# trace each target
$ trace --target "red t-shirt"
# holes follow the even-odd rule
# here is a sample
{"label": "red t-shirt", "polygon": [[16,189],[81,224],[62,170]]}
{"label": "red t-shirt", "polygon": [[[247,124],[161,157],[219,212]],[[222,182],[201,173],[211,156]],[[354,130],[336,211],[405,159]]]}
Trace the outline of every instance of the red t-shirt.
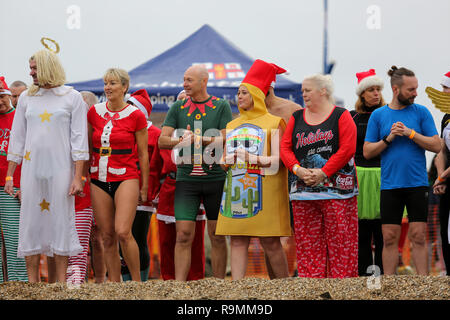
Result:
{"label": "red t-shirt", "polygon": [[[5,186],[5,179],[7,172],[8,165],[7,156],[9,143],[10,133],[15,113],[15,109],[11,109],[11,110],[7,112],[0,115],[0,186]],[[13,176],[13,182],[15,187],[20,188],[20,182],[21,166],[19,165],[16,169]]]}
{"label": "red t-shirt", "polygon": [[125,154],[115,154],[100,157],[100,153],[92,152],[91,173],[91,179],[96,179],[105,182],[121,181],[131,179],[139,178],[139,174],[137,166],[138,160],[137,150],[135,147],[136,141],[134,133],[147,127],[147,122],[144,114],[138,108],[131,105],[125,106],[122,110],[115,112],[108,109],[107,102],[94,105],[88,112],[88,121],[92,128],[92,148],[110,148],[113,150],[130,150],[130,152]]}

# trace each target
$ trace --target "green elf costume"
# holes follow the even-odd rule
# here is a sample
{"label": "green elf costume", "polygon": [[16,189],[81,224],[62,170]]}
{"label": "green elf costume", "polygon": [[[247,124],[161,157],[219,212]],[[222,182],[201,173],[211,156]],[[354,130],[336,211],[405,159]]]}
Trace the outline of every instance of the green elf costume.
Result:
{"label": "green elf costume", "polygon": [[220,130],[225,129],[226,125],[232,118],[231,107],[226,100],[211,96],[206,101],[193,101],[190,97],[184,100],[180,100],[174,103],[168,112],[163,125],[177,129],[174,134],[180,138],[183,133],[181,129],[186,129],[189,125],[195,136],[195,142],[190,146],[181,149],[176,157],[177,170],[176,177],[176,185],[174,205],[175,216],[176,220],[183,220],[196,221],[198,210],[201,201],[203,202],[208,220],[217,220],[221,196],[223,191],[223,183],[226,176],[219,163],[222,147],[213,143],[204,147],[200,141],[202,136],[220,136]]}

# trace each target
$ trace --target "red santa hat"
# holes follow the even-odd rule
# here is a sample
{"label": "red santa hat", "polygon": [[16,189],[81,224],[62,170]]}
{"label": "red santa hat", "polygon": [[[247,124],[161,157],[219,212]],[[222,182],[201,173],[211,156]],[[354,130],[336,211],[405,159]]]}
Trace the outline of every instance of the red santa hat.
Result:
{"label": "red santa hat", "polygon": [[0,77],[0,94],[5,95],[12,95],[11,92],[8,87],[5,81],[5,79],[4,77]]}
{"label": "red santa hat", "polygon": [[447,73],[446,73],[441,81],[440,85],[441,84],[442,86],[449,87],[450,89],[450,72],[449,72]]}
{"label": "red santa hat", "polygon": [[144,89],[140,89],[132,94],[128,101],[132,103],[137,107],[143,112],[147,119],[149,119],[149,116],[152,110],[152,105],[151,100],[146,90]]}
{"label": "red santa hat", "polygon": [[276,79],[276,75],[279,74],[286,73],[286,70],[272,63],[268,63],[262,60],[258,59],[253,63],[250,69],[247,73],[242,83],[247,83],[257,87],[265,94],[266,96],[270,86],[274,86]]}
{"label": "red santa hat", "polygon": [[356,94],[359,96],[367,89],[373,86],[378,86],[382,89],[384,88],[384,84],[383,80],[379,78],[376,74],[374,69],[370,69],[370,70],[362,72],[356,73],[356,76],[358,80],[358,85],[356,89]]}

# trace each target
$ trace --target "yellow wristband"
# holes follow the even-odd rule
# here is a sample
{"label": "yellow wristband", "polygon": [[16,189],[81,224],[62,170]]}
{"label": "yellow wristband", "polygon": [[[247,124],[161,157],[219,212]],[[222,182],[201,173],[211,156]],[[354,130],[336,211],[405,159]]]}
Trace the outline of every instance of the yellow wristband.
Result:
{"label": "yellow wristband", "polygon": [[5,181],[12,181],[13,179],[13,177],[11,176],[6,176],[5,179]]}
{"label": "yellow wristband", "polygon": [[416,133],[416,131],[412,129],[411,132],[410,137],[409,135],[409,139],[413,139]]}

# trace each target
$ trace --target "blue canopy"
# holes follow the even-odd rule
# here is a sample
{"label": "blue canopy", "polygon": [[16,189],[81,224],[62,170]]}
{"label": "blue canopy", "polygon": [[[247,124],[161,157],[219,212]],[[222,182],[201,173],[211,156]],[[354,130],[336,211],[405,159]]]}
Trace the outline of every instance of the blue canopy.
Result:
{"label": "blue canopy", "polygon": [[[183,76],[186,69],[195,64],[202,64],[209,70],[208,93],[215,96],[228,100],[234,112],[238,112],[237,105],[237,90],[245,75],[255,60],[249,57],[208,25],[204,25],[189,37],[170,49],[130,71],[130,93],[145,87],[151,98],[154,112],[166,112],[172,103],[176,101],[176,97],[183,88]],[[301,84],[292,81],[282,76],[277,76],[275,91],[276,95],[294,101],[299,104],[303,103],[301,95]],[[102,79],[67,84],[79,91],[90,91],[96,94],[101,101],[105,100]]]}

